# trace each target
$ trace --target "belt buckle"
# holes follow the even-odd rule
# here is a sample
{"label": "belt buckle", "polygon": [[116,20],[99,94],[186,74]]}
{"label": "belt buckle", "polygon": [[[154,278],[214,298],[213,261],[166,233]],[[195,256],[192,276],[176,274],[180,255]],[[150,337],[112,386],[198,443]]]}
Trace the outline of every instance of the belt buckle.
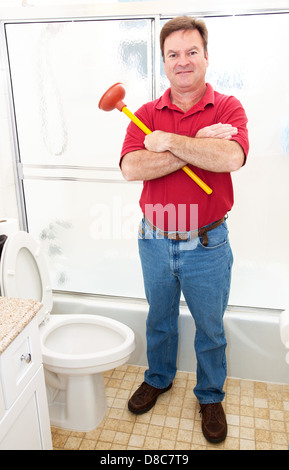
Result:
{"label": "belt buckle", "polygon": [[179,233],[177,234],[179,238],[179,241],[188,241],[189,239],[189,237],[188,232],[182,232],[184,233]]}
{"label": "belt buckle", "polygon": [[187,241],[189,240],[189,236],[187,232],[179,233],[181,232],[174,232],[172,233],[168,233],[167,238],[172,239],[176,241]]}

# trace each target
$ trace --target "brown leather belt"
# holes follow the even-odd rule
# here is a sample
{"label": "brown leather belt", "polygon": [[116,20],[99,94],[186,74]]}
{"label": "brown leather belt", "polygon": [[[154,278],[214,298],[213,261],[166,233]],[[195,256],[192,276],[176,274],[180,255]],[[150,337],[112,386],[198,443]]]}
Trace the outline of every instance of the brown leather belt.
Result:
{"label": "brown leather belt", "polygon": [[202,244],[206,247],[208,244],[208,237],[207,232],[211,231],[219,226],[225,221],[225,216],[212,224],[190,232],[165,232],[161,231],[155,227],[144,215],[144,218],[149,227],[155,231],[157,230],[159,235],[171,239],[178,241],[187,241],[198,237],[202,237]]}

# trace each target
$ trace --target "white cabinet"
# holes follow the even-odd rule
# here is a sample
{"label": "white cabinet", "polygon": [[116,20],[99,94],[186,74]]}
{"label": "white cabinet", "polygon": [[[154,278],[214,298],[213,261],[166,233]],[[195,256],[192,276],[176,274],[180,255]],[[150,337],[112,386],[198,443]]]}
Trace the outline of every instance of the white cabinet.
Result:
{"label": "white cabinet", "polygon": [[45,384],[42,362],[40,341],[37,321],[35,317],[4,351],[0,357],[0,374],[2,385],[2,403],[0,394],[0,450],[47,450],[52,449],[50,426]]}

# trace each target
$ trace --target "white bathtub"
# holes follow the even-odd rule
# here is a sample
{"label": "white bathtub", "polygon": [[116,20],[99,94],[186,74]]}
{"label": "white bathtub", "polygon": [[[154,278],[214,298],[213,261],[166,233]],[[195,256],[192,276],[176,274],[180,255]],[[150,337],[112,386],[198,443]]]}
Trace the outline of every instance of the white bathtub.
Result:
{"label": "white bathtub", "polygon": [[[279,383],[289,383],[289,366],[285,361],[286,350],[280,339],[279,318],[282,311],[278,310],[234,307],[228,307],[224,318],[228,343],[227,352],[228,376],[238,378]],[[54,304],[52,313],[86,313],[96,315],[103,315],[120,321],[132,328],[135,332],[137,345],[135,352],[131,355],[129,363],[137,365],[147,365],[146,352],[145,326],[148,306],[145,300],[100,296],[61,293],[57,292],[54,296]],[[187,307],[183,304],[180,308],[178,370],[196,372],[196,360],[194,350],[194,341],[195,329],[193,320]]]}

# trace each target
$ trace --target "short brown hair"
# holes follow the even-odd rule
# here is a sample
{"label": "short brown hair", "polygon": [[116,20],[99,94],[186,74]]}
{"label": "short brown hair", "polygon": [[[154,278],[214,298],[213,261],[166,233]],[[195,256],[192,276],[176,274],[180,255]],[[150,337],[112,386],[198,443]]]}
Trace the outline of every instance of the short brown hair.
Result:
{"label": "short brown hair", "polygon": [[160,44],[163,60],[164,58],[164,44],[165,40],[168,36],[174,32],[181,30],[193,30],[197,29],[201,36],[203,41],[204,49],[205,54],[207,54],[208,38],[208,31],[205,22],[201,20],[187,16],[180,16],[168,21],[163,27],[160,34]]}

